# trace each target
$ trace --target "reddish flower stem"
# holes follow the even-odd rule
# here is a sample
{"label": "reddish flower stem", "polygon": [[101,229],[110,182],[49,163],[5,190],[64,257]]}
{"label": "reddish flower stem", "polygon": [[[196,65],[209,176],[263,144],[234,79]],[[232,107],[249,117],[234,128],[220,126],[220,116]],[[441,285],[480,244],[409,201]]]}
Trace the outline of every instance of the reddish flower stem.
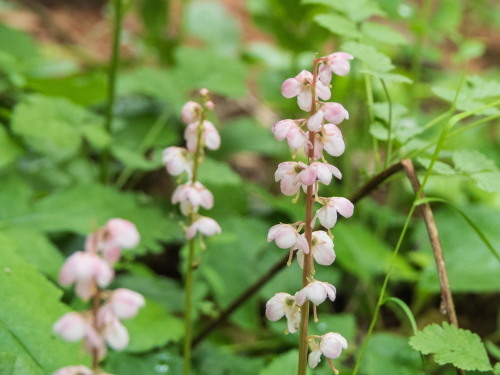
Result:
{"label": "reddish flower stem", "polygon": [[[312,223],[314,199],[313,194],[314,185],[307,186],[306,197],[306,207],[305,236],[310,250],[308,254],[304,254],[304,262],[302,278],[302,282],[303,288],[309,284],[312,270]],[[298,375],[305,375],[307,368],[308,340],[308,328],[310,304],[307,299],[301,308],[301,314],[299,344],[299,352]],[[321,59],[315,59],[313,67],[313,78],[311,86],[312,98],[310,117],[316,113],[316,83],[318,72],[318,66]],[[308,166],[314,161],[314,139],[317,132],[309,131],[309,139],[310,145],[308,155]]]}

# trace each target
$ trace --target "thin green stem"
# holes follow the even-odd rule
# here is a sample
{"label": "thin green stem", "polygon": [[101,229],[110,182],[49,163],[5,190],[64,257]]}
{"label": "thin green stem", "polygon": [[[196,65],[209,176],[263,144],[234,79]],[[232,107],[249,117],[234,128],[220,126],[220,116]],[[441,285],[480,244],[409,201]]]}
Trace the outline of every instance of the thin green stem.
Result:
{"label": "thin green stem", "polygon": [[[120,57],[120,50],[121,34],[123,15],[123,8],[122,0],[114,0],[114,14],[113,37],[112,52],[108,75],[108,79],[107,102],[105,112],[105,129],[112,137],[112,128],[114,107],[116,96],[116,80]],[[111,157],[110,145],[103,152],[101,158],[101,181],[106,184],[109,180],[109,173]]]}
{"label": "thin green stem", "polygon": [[388,105],[388,120],[387,124],[388,126],[387,147],[386,156],[384,165],[384,169],[387,169],[389,165],[390,159],[391,161],[392,147],[392,120],[393,106],[391,98],[385,82],[382,78],[381,83],[387,99]]}
{"label": "thin green stem", "polygon": [[[365,88],[367,100],[369,117],[370,123],[370,127],[374,122],[375,117],[374,114],[374,102],[372,84],[370,74],[364,73]],[[378,150],[378,141],[376,137],[372,136],[372,151],[374,156],[375,164],[375,169],[377,170],[380,163],[380,158]],[[366,63],[363,63],[363,69],[367,69]]]}
{"label": "thin green stem", "polygon": [[[185,326],[184,345],[183,356],[184,358],[183,375],[190,375],[191,360],[192,322],[192,303],[193,281],[193,268],[196,238],[194,237],[189,240],[188,259],[185,284],[185,316],[184,320]],[[191,184],[195,184],[197,181],[198,171],[203,152],[202,138],[203,130],[203,123],[206,117],[205,98],[197,129],[197,143],[194,155],[194,159],[192,171]],[[195,213],[191,212],[189,215],[189,227],[195,222]]]}
{"label": "thin green stem", "polygon": [[[152,125],[142,141],[139,146],[137,151],[141,154],[145,152],[151,146],[154,141],[158,136],[163,129],[171,112],[170,108],[167,105],[160,114],[156,121]],[[122,188],[128,180],[134,171],[132,167],[127,166],[120,174],[115,183],[118,188]]]}

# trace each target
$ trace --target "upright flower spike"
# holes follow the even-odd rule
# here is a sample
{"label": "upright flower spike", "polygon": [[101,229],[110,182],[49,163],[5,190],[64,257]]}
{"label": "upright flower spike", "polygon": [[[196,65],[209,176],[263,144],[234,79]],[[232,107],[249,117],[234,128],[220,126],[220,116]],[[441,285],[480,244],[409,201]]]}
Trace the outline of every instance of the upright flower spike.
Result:
{"label": "upright flower spike", "polygon": [[185,275],[185,312],[184,363],[183,375],[188,375],[190,371],[191,351],[191,307],[195,242],[199,238],[202,248],[204,247],[202,236],[212,236],[222,232],[219,225],[214,219],[198,214],[200,208],[211,209],[214,204],[214,198],[211,192],[197,180],[198,172],[204,156],[204,148],[215,150],[220,147],[221,139],[216,127],[207,118],[208,112],[216,108],[207,89],[201,89],[199,93],[203,99],[201,104],[189,100],[183,107],[181,115],[183,122],[187,125],[184,132],[184,138],[186,142],[186,148],[178,147],[170,147],[164,150],[163,159],[169,174],[182,177],[184,171],[186,179],[184,183],[177,186],[172,196],[172,203],[180,205],[181,213],[189,219],[184,231],[189,244],[187,268]]}
{"label": "upright flower spike", "polygon": [[93,375],[104,374],[99,368],[99,361],[103,359],[107,351],[106,344],[117,351],[125,348],[129,340],[128,333],[125,327],[121,324],[120,319],[132,318],[145,303],[144,297],[138,293],[130,290],[121,288],[111,292],[101,290],[112,282],[114,274],[111,264],[119,260],[122,249],[132,248],[138,245],[140,236],[134,224],[126,220],[118,218],[109,219],[105,225],[87,236],[85,244],[85,251],[77,251],[67,259],[60,272],[60,282],[62,286],[76,285],[76,293],[84,302],[92,298],[92,309],[81,313],[71,312],[64,315],[53,325],[53,332],[58,335],[64,340],[70,342],[83,340],[85,350],[92,356],[92,370],[82,366],[73,366],[62,368],[56,371],[53,375]]}
{"label": "upright flower spike", "polygon": [[[339,357],[342,349],[348,348],[345,339],[336,333],[330,333],[312,338],[308,338],[309,301],[313,304],[314,320],[317,321],[316,306],[327,299],[334,301],[336,296],[336,288],[331,284],[313,279],[314,269],[314,262],[326,266],[331,265],[335,259],[333,236],[330,232],[337,220],[337,213],[349,218],[353,213],[353,204],[343,197],[323,198],[319,196],[320,184],[330,185],[334,177],[341,180],[342,174],[340,170],[326,161],[323,152],[335,157],[342,155],[345,150],[345,143],[339,125],[349,118],[349,112],[339,103],[325,103],[320,100],[329,100],[331,95],[329,87],[333,73],[342,76],[349,73],[352,56],[343,52],[336,52],[315,60],[312,73],[304,70],[295,77],[287,79],[280,88],[284,97],[291,98],[296,97],[299,108],[310,113],[305,119],[288,119],[277,122],[273,127],[272,132],[278,141],[287,141],[292,150],[304,149],[307,162],[295,162],[289,161],[280,163],[275,173],[275,180],[280,183],[281,192],[288,196],[295,196],[294,203],[297,199],[302,188],[306,194],[306,220],[297,224],[277,224],[269,230],[268,241],[274,241],[279,248],[290,249],[289,263],[291,262],[293,251],[297,250],[298,263],[303,269],[302,281],[303,287],[294,297],[287,293],[278,293],[266,303],[266,317],[273,322],[286,315],[290,333],[300,330],[298,375],[305,375],[308,362],[312,369],[317,366],[322,355],[326,356],[333,371],[337,372],[331,360]],[[317,218],[328,232],[322,230],[312,231]],[[324,205],[315,213],[313,213],[315,202]],[[308,358],[308,342],[312,348]]]}

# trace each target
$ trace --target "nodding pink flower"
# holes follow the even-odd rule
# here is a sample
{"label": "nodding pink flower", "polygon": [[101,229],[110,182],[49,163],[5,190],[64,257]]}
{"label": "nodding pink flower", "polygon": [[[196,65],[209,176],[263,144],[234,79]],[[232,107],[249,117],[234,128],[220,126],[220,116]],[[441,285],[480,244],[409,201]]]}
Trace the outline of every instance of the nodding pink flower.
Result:
{"label": "nodding pink flower", "polygon": [[133,317],[137,314],[139,309],[145,305],[145,301],[144,297],[140,294],[131,290],[123,288],[120,288],[113,291],[108,301],[110,307],[118,318],[124,319],[128,319]]}
{"label": "nodding pink flower", "polygon": [[[203,127],[201,131],[201,143],[209,149],[214,150],[219,149],[221,141],[220,136],[217,130],[213,124],[209,120],[204,120],[201,126]],[[184,135],[186,142],[187,148],[189,151],[194,153],[196,151],[198,138],[198,131],[199,123],[192,123],[187,126],[185,130]]]}
{"label": "nodding pink flower", "polygon": [[309,118],[307,122],[307,126],[308,130],[315,132],[319,131],[321,128],[322,123],[323,125],[324,116],[324,112],[321,110],[319,110],[310,117]]}
{"label": "nodding pink flower", "polygon": [[299,249],[305,253],[309,253],[309,247],[307,241],[304,236],[301,236],[298,232],[292,225],[288,224],[277,224],[270,228],[268,233],[267,242],[275,241],[276,245],[280,248],[285,249]]}
{"label": "nodding pink flower", "polygon": [[276,182],[280,181],[280,187],[283,194],[288,196],[292,196],[296,194],[299,190],[301,185],[300,180],[299,174],[308,166],[301,162],[284,162],[279,164],[277,169],[275,173],[275,180]]}
{"label": "nodding pink flower", "polygon": [[345,150],[345,144],[343,140],[342,134],[340,130],[336,125],[332,124],[324,124],[322,131],[321,136],[323,147],[327,153],[331,155],[336,157],[342,155]]}
{"label": "nodding pink flower", "polygon": [[334,227],[337,221],[337,213],[347,218],[352,217],[354,209],[354,205],[347,199],[342,197],[333,197],[326,200],[326,204],[316,212],[313,222],[314,223],[317,217],[323,227],[330,229]]}
{"label": "nodding pink flower", "polygon": [[62,368],[53,373],[53,375],[94,375],[93,371],[88,368],[87,367],[82,365],[77,365],[79,366],[71,366]]}
{"label": "nodding pink flower", "polygon": [[332,301],[334,301],[336,296],[336,288],[332,284],[325,282],[314,280],[295,294],[295,301],[297,305],[302,306],[305,302],[307,300],[311,301],[314,305],[318,305],[325,301],[327,297]]}
{"label": "nodding pink flower", "polygon": [[186,124],[190,124],[198,122],[200,119],[202,111],[202,109],[201,105],[197,103],[192,101],[188,101],[183,107],[181,113],[182,121]]}
{"label": "nodding pink flower", "polygon": [[166,165],[166,168],[169,174],[175,176],[179,175],[185,171],[190,177],[192,168],[193,161],[189,159],[189,155],[188,151],[184,148],[180,147],[173,147],[175,146],[166,148],[163,152],[163,161]]}
{"label": "nodding pink flower", "polygon": [[301,183],[307,186],[313,185],[318,181],[326,185],[330,184],[333,175],[339,179],[343,178],[339,169],[330,164],[318,162],[314,162],[309,165],[302,171],[299,174],[299,179]]}
{"label": "nodding pink flower", "polygon": [[140,240],[140,235],[135,225],[130,221],[118,218],[112,218],[107,221],[105,225],[106,235],[106,240],[115,244],[121,248],[128,249],[133,248],[137,246]]}
{"label": "nodding pink flower", "polygon": [[213,207],[214,199],[212,193],[199,182],[197,181],[194,183],[188,183],[180,185],[177,187],[172,196],[172,203],[180,203],[181,210],[184,215],[187,215],[192,212],[197,212],[200,206],[206,209],[210,209]]}
{"label": "nodding pink flower", "polygon": [[[336,255],[334,251],[334,245],[332,240],[329,236],[325,231],[314,231],[312,234],[312,244],[311,251],[313,256],[315,260],[318,264],[327,266],[330,265],[335,261]],[[304,256],[304,252],[299,249],[297,256],[298,262],[301,268],[303,268]]]}
{"label": "nodding pink flower", "polygon": [[[311,110],[312,100],[312,88],[313,74],[303,69],[296,77],[285,80],[281,88],[282,95],[286,98],[290,98],[298,96],[297,102],[301,109],[308,112]],[[324,100],[330,99],[331,95],[329,87],[318,80],[316,82],[316,96],[315,101],[318,97]]]}
{"label": "nodding pink flower", "polygon": [[273,126],[272,131],[276,139],[280,141],[287,139],[288,145],[293,149],[298,149],[302,147],[306,144],[307,140],[305,132],[298,126],[297,122],[293,120],[288,119],[286,120],[282,120],[277,123]]}
{"label": "nodding pink flower", "polygon": [[105,304],[99,309],[98,314],[97,321],[97,325],[102,336],[106,342],[109,346],[116,350],[122,350],[127,346],[129,341],[129,337],[128,333],[126,329],[120,321],[114,311],[110,305]]}
{"label": "nodding pink flower", "polygon": [[276,293],[266,304],[266,317],[271,321],[276,321],[280,320],[285,315],[287,319],[287,330],[291,333],[295,333],[298,329],[300,322],[300,307],[295,304],[295,300],[293,296],[287,293]]}
{"label": "nodding pink flower", "polygon": [[311,352],[308,358],[308,363],[311,368],[315,368],[321,360],[321,355],[324,355],[328,359],[331,369],[338,375],[338,370],[332,365],[331,359],[336,359],[341,355],[342,349],[347,349],[348,345],[347,341],[341,334],[330,332],[320,337],[320,341],[318,345],[314,340],[310,344],[311,348]]}
{"label": "nodding pink flower", "polygon": [[323,111],[325,119],[330,122],[336,125],[340,124],[344,119],[349,119],[349,113],[341,104],[333,102],[329,102],[324,104],[321,110]]}
{"label": "nodding pink flower", "polygon": [[218,223],[214,219],[207,217],[201,216],[195,221],[190,225],[186,231],[186,237],[188,240],[194,237],[196,233],[200,233],[206,236],[212,236],[216,234],[221,234],[221,229]]}
{"label": "nodding pink flower", "polygon": [[76,293],[82,300],[86,301],[97,291],[97,286],[106,287],[110,283],[114,276],[114,271],[107,262],[94,253],[77,251],[68,258],[61,269],[59,277],[60,284],[64,286],[68,286],[74,283],[76,284]]}
{"label": "nodding pink flower", "polygon": [[332,72],[340,76],[346,76],[350,71],[350,64],[348,60],[353,59],[353,56],[347,53],[343,52],[337,52],[329,55],[325,57],[325,59],[319,69],[319,77],[320,81],[327,85],[331,82],[332,76]]}
{"label": "nodding pink flower", "polygon": [[59,335],[64,340],[70,342],[74,342],[80,340],[85,337],[88,323],[84,317],[80,314],[75,312],[71,312],[64,315],[54,324],[53,328],[53,332]]}

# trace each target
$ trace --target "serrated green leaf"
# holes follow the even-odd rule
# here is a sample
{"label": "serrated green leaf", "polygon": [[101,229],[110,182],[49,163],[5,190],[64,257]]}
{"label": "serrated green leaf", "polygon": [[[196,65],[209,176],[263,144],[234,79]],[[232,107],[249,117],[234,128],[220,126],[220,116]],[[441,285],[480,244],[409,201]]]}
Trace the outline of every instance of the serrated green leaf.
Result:
{"label": "serrated green leaf", "polygon": [[377,73],[386,73],[395,68],[392,63],[390,58],[382,53],[376,50],[374,47],[357,42],[351,42],[353,41],[344,43],[341,47],[341,50],[347,52],[351,54],[356,58],[364,62],[369,67],[370,71]]}
{"label": "serrated green leaf", "polygon": [[0,126],[0,168],[4,167],[11,163],[21,155],[23,151],[21,147],[12,139],[4,128]]}
{"label": "serrated green leaf", "polygon": [[124,349],[128,352],[145,352],[155,348],[164,346],[168,343],[177,341],[182,337],[184,329],[182,320],[174,316],[158,303],[150,299],[146,299],[146,305],[140,309],[138,315],[131,319],[123,322],[129,333],[130,337],[130,344]]}
{"label": "serrated green leaf", "polygon": [[85,364],[89,362],[90,356],[84,355],[81,349],[81,343],[68,343],[52,336],[52,325],[69,310],[59,300],[63,292],[38,273],[35,268],[14,252],[0,243],[0,297],[2,301],[2,309],[0,309],[0,352],[18,355],[30,367],[38,369],[33,373],[39,375],[51,373],[61,367],[78,364]]}
{"label": "serrated green leaf", "polygon": [[375,40],[381,42],[394,45],[404,45],[408,43],[407,38],[401,33],[387,26],[372,22],[364,22],[361,26],[361,30],[366,36]]}
{"label": "serrated green leaf", "polygon": [[468,330],[458,328],[443,321],[443,327],[436,324],[429,325],[415,335],[410,338],[410,344],[414,349],[426,354],[433,354],[436,362],[442,365],[450,363],[459,368],[465,370],[469,370],[488,371],[492,369],[484,346],[479,336]]}
{"label": "serrated green leaf", "polygon": [[[12,117],[12,131],[21,136],[31,148],[40,153],[56,159],[67,159],[77,153],[82,142],[82,137],[87,137],[94,127],[102,127],[102,120],[97,116],[63,98],[46,97],[41,95],[28,95],[15,108]],[[96,140],[90,133],[89,140]]]}
{"label": "serrated green leaf", "polygon": [[348,19],[339,15],[331,14],[321,14],[314,17],[315,22],[321,26],[327,29],[332,33],[336,35],[343,36],[351,38],[356,38],[360,36],[360,34],[355,23]]}
{"label": "serrated green leaf", "polygon": [[500,192],[500,172],[485,172],[483,173],[475,173],[470,176],[476,181],[478,187],[487,192]]}
{"label": "serrated green leaf", "polygon": [[456,169],[465,173],[469,174],[481,172],[490,172],[497,171],[497,166],[496,168],[495,162],[486,157],[485,155],[480,152],[476,150],[471,151],[467,150],[458,150],[453,153],[452,157]]}

